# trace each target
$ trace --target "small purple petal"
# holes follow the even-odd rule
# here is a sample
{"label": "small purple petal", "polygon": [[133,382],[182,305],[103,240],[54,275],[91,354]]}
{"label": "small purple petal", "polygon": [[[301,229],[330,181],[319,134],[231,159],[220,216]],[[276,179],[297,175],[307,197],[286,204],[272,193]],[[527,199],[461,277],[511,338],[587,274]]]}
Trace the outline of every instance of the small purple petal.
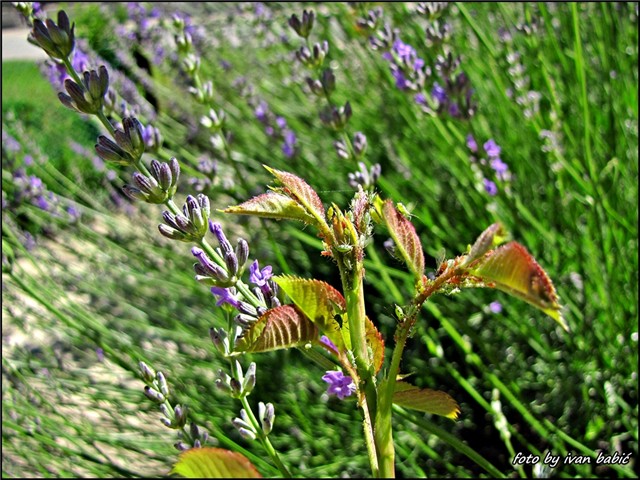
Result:
{"label": "small purple petal", "polygon": [[482,181],[484,181],[484,186],[486,191],[490,196],[494,196],[497,194],[498,190],[496,184],[492,181],[486,178]]}
{"label": "small purple petal", "polygon": [[469,134],[466,138],[466,144],[470,151],[474,153],[476,153],[478,148],[477,143],[473,135]]}
{"label": "small purple petal", "polygon": [[237,308],[240,306],[240,302],[238,300],[231,292],[229,288],[215,287],[211,287],[211,293],[219,297],[216,305],[220,306],[226,303],[230,305],[235,308]]}
{"label": "small purple petal", "polygon": [[352,395],[356,390],[356,386],[353,380],[350,376],[346,376],[340,371],[328,371],[321,379],[329,384],[327,391],[328,395],[336,395],[341,400],[348,396]]}
{"label": "small purple petal", "polygon": [[260,287],[264,287],[269,279],[273,276],[271,266],[265,266],[261,271],[260,269],[258,260],[255,260],[250,266],[250,282]]}
{"label": "small purple petal", "polygon": [[496,301],[489,303],[489,309],[492,313],[497,314],[502,312],[502,306],[500,302]]}
{"label": "small purple petal", "polygon": [[494,158],[495,157],[499,157],[501,151],[501,147],[497,145],[495,141],[493,139],[489,139],[483,146],[483,147],[485,151],[489,156],[490,157]]}
{"label": "small purple petal", "polygon": [[323,335],[322,337],[321,335],[320,341],[326,348],[337,355],[338,353],[339,355],[339,351],[337,347],[327,336]]}

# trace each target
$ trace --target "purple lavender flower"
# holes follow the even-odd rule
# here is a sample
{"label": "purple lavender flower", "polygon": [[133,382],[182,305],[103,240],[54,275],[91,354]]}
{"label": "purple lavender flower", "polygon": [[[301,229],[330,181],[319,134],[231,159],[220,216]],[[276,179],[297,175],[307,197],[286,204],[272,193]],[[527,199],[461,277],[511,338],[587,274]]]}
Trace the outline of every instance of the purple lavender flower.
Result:
{"label": "purple lavender flower", "polygon": [[496,301],[489,303],[489,309],[491,313],[497,314],[501,312],[502,310],[502,306],[500,302]]}
{"label": "purple lavender flower", "polygon": [[230,288],[225,288],[215,286],[211,288],[211,293],[219,297],[216,303],[217,306],[220,306],[226,303],[230,305],[235,308],[237,308],[240,306],[240,302],[232,292]]}
{"label": "purple lavender flower", "polygon": [[250,282],[262,288],[268,285],[267,282],[273,275],[272,272],[272,266],[269,265],[260,270],[259,263],[256,259],[250,266]]}
{"label": "purple lavender flower", "polygon": [[30,155],[25,155],[24,159],[23,160],[25,165],[28,166],[32,165],[34,160],[33,161],[33,157]]}
{"label": "purple lavender flower", "polygon": [[497,178],[502,181],[508,180],[508,165],[502,161],[499,157],[495,157],[490,160],[490,166],[496,173]]}
{"label": "purple lavender flower", "polygon": [[487,154],[492,158],[499,157],[501,151],[501,147],[497,145],[495,141],[493,139],[489,139],[483,146],[484,149]]}
{"label": "purple lavender flower", "polygon": [[284,143],[282,147],[283,152],[286,157],[289,158],[293,157],[295,153],[295,146],[297,142],[297,139],[295,134],[292,130],[286,129],[283,134],[284,139]]}
{"label": "purple lavender flower", "polygon": [[99,347],[99,348],[96,349],[96,353],[97,359],[99,362],[104,362],[105,357],[103,349]]}
{"label": "purple lavender flower", "polygon": [[486,178],[483,179],[485,189],[487,193],[491,196],[495,196],[497,194],[498,190],[496,184],[492,181]]}
{"label": "purple lavender flower", "polygon": [[395,69],[391,72],[394,78],[396,83],[395,84],[398,89],[403,90],[407,89],[408,88],[408,84],[405,76],[401,69]]}
{"label": "purple lavender flower", "polygon": [[328,371],[321,379],[329,384],[327,392],[330,395],[336,395],[341,400],[348,396],[352,395],[356,390],[356,386],[353,380],[350,376],[345,376],[342,371],[336,370],[338,371]]}
{"label": "purple lavender flower", "polygon": [[77,208],[76,208],[73,206],[68,206],[66,210],[72,220],[78,220],[80,217],[80,213]]}
{"label": "purple lavender flower", "polygon": [[256,108],[255,107],[254,113],[257,119],[262,122],[266,121],[269,110],[267,103],[263,101],[262,100]]}
{"label": "purple lavender flower", "polygon": [[423,105],[423,106],[427,104],[427,100],[424,94],[423,93],[419,93],[414,96],[414,101],[419,105]]}
{"label": "purple lavender flower", "polygon": [[432,89],[431,93],[432,97],[436,100],[441,104],[447,103],[446,102],[448,97],[447,96],[446,90],[436,82],[435,82]]}
{"label": "purple lavender flower", "polygon": [[49,208],[49,204],[46,199],[43,195],[38,195],[40,196],[35,197],[33,201],[34,205],[43,210],[47,211]]}
{"label": "purple lavender flower", "polygon": [[337,347],[327,336],[323,335],[322,337],[321,335],[320,341],[327,349],[331,351],[337,355],[339,352]]}
{"label": "purple lavender flower", "polygon": [[280,129],[284,130],[287,126],[287,120],[280,116],[279,115],[276,119],[276,123]]}
{"label": "purple lavender flower", "polygon": [[472,134],[468,134],[466,138],[466,144],[470,151],[474,153],[476,153],[478,149],[477,143],[475,139]]}
{"label": "purple lavender flower", "polygon": [[7,149],[10,152],[17,152],[21,150],[21,146],[19,142],[15,138],[10,135],[3,129],[2,136],[2,141],[3,147]]}

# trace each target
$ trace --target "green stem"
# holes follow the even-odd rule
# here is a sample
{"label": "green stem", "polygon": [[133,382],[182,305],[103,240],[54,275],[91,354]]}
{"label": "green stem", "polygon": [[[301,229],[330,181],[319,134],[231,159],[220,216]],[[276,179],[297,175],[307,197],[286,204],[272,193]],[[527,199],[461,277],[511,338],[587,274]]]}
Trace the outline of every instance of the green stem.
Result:
{"label": "green stem", "polygon": [[411,328],[415,321],[415,315],[412,319],[407,318],[398,326],[398,330],[396,334],[396,345],[394,349],[392,358],[387,377],[382,383],[380,389],[380,394],[378,400],[378,409],[375,424],[376,445],[379,447],[378,456],[380,460],[380,472],[382,477],[393,477],[395,473],[395,454],[393,441],[392,424],[392,408],[397,376],[400,370],[400,364],[408,336]]}
{"label": "green stem", "polygon": [[[277,452],[270,441],[267,434],[265,434],[258,420],[255,416],[249,403],[246,396],[239,398],[249,420],[257,433],[258,438],[261,443],[276,466],[285,478],[292,478],[291,474],[280,458]],[[239,378],[239,373],[236,366],[237,364],[235,360],[230,361],[232,376],[235,378]]]}
{"label": "green stem", "polygon": [[341,274],[342,285],[347,307],[347,315],[351,344],[355,359],[355,364],[360,383],[358,386],[360,405],[363,410],[364,416],[363,426],[373,475],[377,478],[380,473],[379,468],[378,446],[375,441],[375,434],[373,422],[376,417],[377,399],[372,363],[368,353],[366,338],[366,316],[363,289],[363,279],[364,273],[362,263],[356,261],[352,262],[353,269],[348,269],[343,260],[339,258],[338,263]]}

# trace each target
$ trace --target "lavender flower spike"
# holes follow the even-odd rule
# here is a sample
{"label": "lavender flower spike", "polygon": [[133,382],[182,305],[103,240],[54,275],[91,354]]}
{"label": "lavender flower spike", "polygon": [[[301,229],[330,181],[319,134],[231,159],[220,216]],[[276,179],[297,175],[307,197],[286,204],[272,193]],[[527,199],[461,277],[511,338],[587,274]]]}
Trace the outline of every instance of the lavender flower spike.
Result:
{"label": "lavender flower spike", "polygon": [[210,220],[209,225],[210,230],[216,237],[218,241],[223,253],[230,253],[234,252],[233,247],[227,239],[223,231],[220,223],[214,222]]}
{"label": "lavender flower spike", "polygon": [[216,303],[217,306],[220,306],[226,303],[230,305],[235,308],[239,308],[240,304],[239,300],[235,297],[235,292],[232,292],[230,288],[225,288],[215,286],[211,288],[211,292],[215,295],[219,297]]}
{"label": "lavender flower spike", "polygon": [[273,276],[271,266],[265,266],[261,271],[260,269],[258,260],[255,260],[250,267],[250,282],[260,287],[267,285],[267,281]]}
{"label": "lavender flower spike", "polygon": [[484,149],[490,158],[500,157],[499,156],[501,151],[501,147],[497,145],[495,141],[493,139],[489,139],[483,146]]}
{"label": "lavender flower spike", "polygon": [[352,395],[356,390],[356,386],[353,380],[350,376],[346,376],[340,371],[328,371],[321,379],[329,384],[327,392],[330,395],[336,395],[341,400],[348,396]]}

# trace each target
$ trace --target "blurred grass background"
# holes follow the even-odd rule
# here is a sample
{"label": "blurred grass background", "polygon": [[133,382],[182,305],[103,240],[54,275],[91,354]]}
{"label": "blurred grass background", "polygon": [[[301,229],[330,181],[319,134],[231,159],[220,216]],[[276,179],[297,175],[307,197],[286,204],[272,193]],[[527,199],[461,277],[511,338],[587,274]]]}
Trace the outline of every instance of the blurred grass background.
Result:
{"label": "blurred grass background", "polygon": [[[228,113],[227,126],[250,188],[248,193],[226,164],[219,167],[219,184],[209,192],[217,209],[262,191],[269,179],[261,163],[305,177],[325,201],[345,206],[352,194],[346,175],[358,166],[338,159],[331,144],[338,138],[317,119],[322,103],[303,93],[301,71],[291,54],[302,43],[285,24],[289,16],[311,6],[318,14],[312,41],[329,40],[329,59],[337,78],[336,103],[349,100],[354,110],[349,130],[368,136],[368,162],[382,164],[381,193],[409,206],[432,271],[443,251],[450,258],[462,252],[488,224],[500,220],[549,273],[565,306],[571,333],[566,334],[539,311],[498,291],[476,290],[430,300],[404,358],[403,372],[414,372],[414,384],[448,391],[462,405],[458,422],[421,415],[398,416],[395,427],[398,476],[488,476],[487,470],[432,432],[442,429],[460,439],[504,475],[633,476],[638,449],[637,85],[637,4],[454,4],[445,13],[454,30],[449,43],[473,85],[478,111],[469,122],[425,115],[405,92],[396,89],[387,64],[354,27],[357,11],[345,4],[275,4],[263,5],[185,4],[195,23],[206,26],[202,65],[203,77],[213,79],[218,104]],[[149,205],[121,205],[112,198],[131,173],[116,171],[109,182],[91,159],[98,126],[63,108],[33,62],[3,62],[3,130],[21,143],[19,152],[3,151],[3,264],[10,265],[3,277],[3,476],[145,476],[166,474],[175,458],[175,435],[161,426],[159,412],[143,395],[136,362],[144,360],[167,375],[176,403],[188,403],[195,420],[210,430],[214,443],[245,452],[266,477],[277,472],[261,458],[260,448],[241,439],[230,423],[240,407],[213,387],[214,372],[223,365],[208,340],[207,329],[224,321],[208,289],[194,282],[187,245],[172,244],[156,234],[161,212]],[[297,476],[367,476],[369,468],[355,404],[326,398],[320,370],[295,351],[258,355],[258,383],[251,400],[275,403],[277,418],[272,440]],[[140,94],[157,103],[156,124],[165,136],[163,156],[176,155],[184,166],[184,177],[196,176],[200,156],[213,157],[208,137],[197,128],[202,111],[187,92],[186,78],[169,57],[157,65],[152,61],[154,44],[136,24],[127,23],[126,5],[72,4],[67,7],[78,33],[96,53],[135,80]],[[261,222],[219,216],[231,238],[242,235],[251,243],[251,257],[280,271],[340,284],[330,263],[320,259],[315,233],[284,222]],[[412,281],[384,251],[382,234],[367,253],[367,310],[392,345],[393,303],[405,303]],[[41,177],[51,192],[81,208],[81,221],[70,223],[30,205],[5,209],[5,190],[10,196],[11,172],[29,154],[37,159],[26,171]],[[478,185],[464,140],[471,131],[480,144],[495,138],[513,175],[510,190],[491,197]],[[510,461],[516,451],[543,455],[547,450],[556,455],[632,452],[633,466],[564,465],[555,471],[515,470]],[[266,135],[237,84],[239,77],[296,131],[300,153],[290,161]],[[415,4],[383,4],[385,19],[400,30],[400,38],[421,52],[424,22],[415,12]],[[516,51],[528,81],[523,89],[541,93],[540,112],[528,118],[514,98],[518,93],[507,56]],[[563,150],[546,151],[541,131],[555,131]],[[138,33],[137,42],[129,43],[115,31],[119,23]],[[486,307],[493,299],[502,302],[503,312],[493,315]],[[36,246],[27,250],[23,232],[36,236]],[[511,33],[512,42],[500,41],[502,27]],[[149,71],[141,69],[141,57],[148,59]],[[192,194],[186,181],[178,192]],[[89,150],[83,155],[69,140]]]}

